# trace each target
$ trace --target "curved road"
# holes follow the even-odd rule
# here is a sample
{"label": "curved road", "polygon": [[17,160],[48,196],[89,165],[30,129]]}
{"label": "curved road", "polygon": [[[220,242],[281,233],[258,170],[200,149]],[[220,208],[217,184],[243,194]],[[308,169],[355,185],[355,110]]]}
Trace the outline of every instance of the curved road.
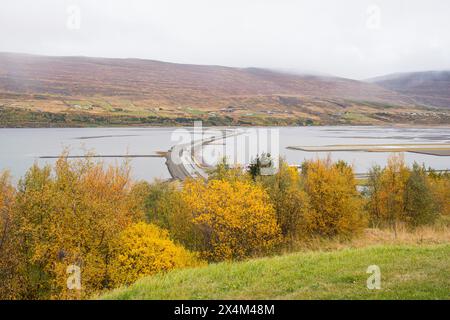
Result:
{"label": "curved road", "polygon": [[229,134],[226,132],[221,136],[203,140],[203,139],[184,144],[175,145],[166,153],[166,165],[173,179],[184,180],[189,177],[194,178],[200,178],[207,179],[208,175],[202,165],[196,160],[194,150],[200,148],[204,145],[218,140],[222,140],[237,134],[235,131]]}

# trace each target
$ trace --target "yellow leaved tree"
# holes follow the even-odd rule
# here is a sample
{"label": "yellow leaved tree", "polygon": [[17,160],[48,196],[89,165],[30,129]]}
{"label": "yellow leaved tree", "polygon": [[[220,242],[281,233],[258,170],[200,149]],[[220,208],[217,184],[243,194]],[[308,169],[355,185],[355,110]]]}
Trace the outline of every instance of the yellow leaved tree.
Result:
{"label": "yellow leaved tree", "polygon": [[436,174],[432,173],[430,179],[430,183],[431,189],[435,203],[437,209],[441,215],[450,218],[450,173],[440,174]]}
{"label": "yellow leaved tree", "polygon": [[379,178],[380,180],[379,184],[380,184],[378,197],[379,205],[379,214],[382,219],[387,222],[390,227],[392,227],[396,236],[399,222],[406,220],[405,213],[405,189],[410,173],[409,169],[405,164],[403,155],[393,153],[388,159],[387,166],[383,169]]}
{"label": "yellow leaved tree", "polygon": [[302,236],[302,228],[304,221],[304,216],[308,210],[309,204],[308,197],[303,188],[302,182],[297,168],[291,167],[282,159],[280,159],[278,171],[275,175],[271,176],[260,177],[261,181],[268,193],[271,201],[275,209],[278,223],[285,241],[290,244],[295,240]]}
{"label": "yellow leaved tree", "polygon": [[14,208],[15,206],[16,191],[11,182],[9,172],[0,173],[0,299],[15,299],[20,296],[16,292],[23,291],[22,282],[19,277],[16,277],[21,267],[22,261],[20,253],[17,252],[14,234],[15,214]]}
{"label": "yellow leaved tree", "polygon": [[304,164],[305,184],[305,189],[309,197],[309,207],[304,216],[306,232],[314,235],[318,235],[330,237],[336,236],[348,238],[362,231],[366,224],[362,208],[362,200],[356,188],[356,182],[354,178],[353,169],[343,162],[332,163],[330,158],[323,160],[310,161]]}
{"label": "yellow leaved tree", "polygon": [[168,271],[177,268],[197,266],[202,264],[195,254],[191,253],[183,247],[175,244],[170,240],[168,232],[152,224],[140,222],[129,227],[123,231],[114,243],[114,248],[111,260],[111,277],[115,286],[133,283],[138,279],[144,276],[152,275],[156,273]]}
{"label": "yellow leaved tree", "polygon": [[[82,298],[94,292],[111,286],[109,270],[111,251],[111,244],[120,232],[133,223],[143,219],[143,213],[131,192],[131,185],[128,166],[104,168],[103,163],[95,163],[89,159],[71,162],[62,156],[57,162],[53,171],[49,166],[42,168],[34,165],[20,182],[18,187],[15,223],[15,238],[17,255],[23,256],[22,270],[19,275],[23,277],[22,282],[25,287],[17,294],[22,298],[38,299],[61,298]],[[67,286],[67,268],[72,265],[81,268],[81,290],[70,290]]]}
{"label": "yellow leaved tree", "polygon": [[200,180],[186,181],[183,191],[183,198],[192,213],[193,222],[197,225],[203,233],[205,239],[202,252],[203,257],[213,261],[240,259],[269,251],[280,242],[280,229],[277,223],[275,211],[272,206],[268,196],[262,187],[249,181],[241,181],[211,180],[206,183]]}

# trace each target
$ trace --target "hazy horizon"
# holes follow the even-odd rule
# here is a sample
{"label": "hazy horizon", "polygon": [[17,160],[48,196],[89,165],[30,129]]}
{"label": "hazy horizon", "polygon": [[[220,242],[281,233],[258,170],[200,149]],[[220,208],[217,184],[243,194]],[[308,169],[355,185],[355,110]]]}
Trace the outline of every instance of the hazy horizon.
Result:
{"label": "hazy horizon", "polygon": [[194,64],[188,63],[181,63],[176,61],[172,61],[158,60],[150,58],[124,57],[114,57],[98,56],[76,55],[57,55],[34,53],[22,52],[0,51],[0,54],[8,54],[27,55],[47,57],[62,58],[81,58],[104,59],[121,59],[125,60],[130,59],[154,61],[165,63],[173,64],[188,65],[209,66],[213,66],[229,68],[249,68],[249,69],[253,68],[264,69],[269,70],[275,72],[302,75],[324,77],[334,77],[345,78],[351,80],[357,80],[362,81],[392,76],[392,75],[413,73],[428,72],[450,72],[450,68],[448,69],[443,69],[439,70],[435,69],[416,70],[399,72],[394,72],[387,74],[381,74],[369,77],[370,78],[357,79],[355,78],[343,77],[333,74],[319,72],[312,70],[306,71],[283,69],[250,66],[240,67],[236,67],[227,65],[209,64],[204,64],[198,63]]}
{"label": "hazy horizon", "polygon": [[335,76],[353,79],[366,79],[394,73],[450,70],[450,21],[447,17],[450,7],[450,2],[443,0],[420,1],[392,0],[369,1],[365,0],[348,0],[339,2],[330,0],[302,1],[249,0],[245,2],[234,0],[218,2],[195,0],[187,2],[179,0],[127,1],[112,0],[107,2],[82,0],[43,0],[38,2],[30,0],[18,0],[3,4],[0,13],[0,51],[56,56],[73,56],[145,59],[184,64],[215,65],[244,68],[250,67],[263,68],[287,72]]}

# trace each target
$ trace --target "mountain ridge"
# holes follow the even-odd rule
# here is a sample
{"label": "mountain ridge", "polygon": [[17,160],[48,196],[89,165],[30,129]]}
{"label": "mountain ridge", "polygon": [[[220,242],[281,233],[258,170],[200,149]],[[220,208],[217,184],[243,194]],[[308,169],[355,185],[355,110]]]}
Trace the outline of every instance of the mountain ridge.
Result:
{"label": "mountain ridge", "polygon": [[407,122],[413,111],[425,111],[409,96],[373,83],[331,76],[301,75],[261,68],[240,68],[212,65],[183,64],[135,58],[95,58],[80,56],[58,57],[26,54],[0,53],[0,106],[38,112],[61,113],[79,113],[98,116],[145,117],[200,119],[215,118],[227,119],[226,124],[301,124],[307,122],[321,124],[373,124],[396,121]]}
{"label": "mountain ridge", "polygon": [[419,103],[429,106],[450,108],[450,70],[431,70],[427,71],[407,72],[389,74],[384,76],[372,78],[367,80],[368,82],[377,84],[387,89],[409,96]]}
{"label": "mountain ridge", "polygon": [[[24,76],[39,75],[41,81],[45,82],[61,80],[61,75],[53,72],[55,67],[61,67],[60,72],[70,72],[74,76],[82,77],[81,80],[92,81],[92,72],[100,71],[113,73],[121,84],[127,86],[126,80],[139,81],[139,79],[146,81],[145,85],[153,85],[158,81],[164,83],[170,81],[181,87],[187,83],[199,90],[213,88],[229,94],[290,94],[344,98],[361,98],[360,92],[339,92],[347,89],[344,85],[356,85],[358,90],[366,90],[377,100],[387,100],[401,96],[376,86],[355,80],[330,76],[326,77],[314,75],[299,75],[291,73],[283,73],[268,69],[251,67],[247,68],[239,68],[211,65],[182,64],[162,61],[130,58],[125,59],[109,58],[93,58],[80,56],[68,57],[55,57],[28,55],[19,55],[8,53],[0,53],[0,88],[7,91],[8,87],[7,80],[19,79],[23,81],[31,81]],[[329,85],[317,92],[312,86],[317,84]],[[51,85],[46,88],[28,88],[38,91],[52,90]],[[112,79],[105,75],[101,80],[109,84]],[[129,72],[135,72],[134,77],[130,79]],[[17,87],[16,91],[25,91],[25,88]],[[105,71],[104,66],[112,69]],[[97,77],[103,76],[97,73]],[[63,79],[67,82],[71,79]],[[315,81],[320,83],[309,83]],[[87,67],[96,69],[86,69]]]}

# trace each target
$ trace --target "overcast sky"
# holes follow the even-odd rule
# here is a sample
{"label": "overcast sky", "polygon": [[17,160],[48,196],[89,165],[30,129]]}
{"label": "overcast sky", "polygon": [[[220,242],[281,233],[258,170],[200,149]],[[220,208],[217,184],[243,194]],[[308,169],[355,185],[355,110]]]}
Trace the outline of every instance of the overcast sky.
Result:
{"label": "overcast sky", "polygon": [[71,55],[144,58],[182,63],[211,64],[241,67],[262,67],[303,72],[315,72],[359,79],[395,72],[450,69],[450,0],[309,0],[68,0],[3,0],[0,6],[0,51],[34,53],[49,55]]}

